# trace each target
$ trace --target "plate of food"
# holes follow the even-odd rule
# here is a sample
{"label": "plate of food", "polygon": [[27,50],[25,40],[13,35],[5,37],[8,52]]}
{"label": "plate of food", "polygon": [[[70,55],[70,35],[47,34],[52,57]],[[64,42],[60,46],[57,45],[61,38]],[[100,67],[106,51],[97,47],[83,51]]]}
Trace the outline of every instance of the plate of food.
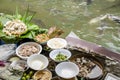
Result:
{"label": "plate of food", "polygon": [[73,62],[78,65],[78,66],[80,70],[78,75],[76,76],[81,77],[87,79],[93,80],[97,80],[102,77],[102,76],[104,73],[104,68],[102,64],[101,62],[100,64],[100,61],[94,57],[90,55],[86,54],[84,54],[80,53],[82,54],[77,54],[71,57],[70,60],[72,62]]}
{"label": "plate of food", "polygon": [[47,44],[47,41],[50,39],[57,37],[58,37],[64,32],[62,30],[56,27],[50,27],[46,32],[37,34],[34,38],[35,41],[43,45]]}
{"label": "plate of food", "polygon": [[35,42],[27,42],[25,43],[24,43],[17,47],[16,52],[17,56],[18,56],[23,59],[27,59],[30,55],[36,54],[40,54],[42,50],[42,46],[39,44]]}
{"label": "plate of food", "polygon": [[36,80],[51,80],[52,78],[52,73],[48,70],[42,70],[35,72],[35,74],[33,75],[33,79]]}
{"label": "plate of food", "polygon": [[35,40],[41,44],[43,44],[43,45],[47,43],[47,41],[51,38],[49,38],[48,34],[44,33],[42,34],[37,34],[39,35],[35,36]]}

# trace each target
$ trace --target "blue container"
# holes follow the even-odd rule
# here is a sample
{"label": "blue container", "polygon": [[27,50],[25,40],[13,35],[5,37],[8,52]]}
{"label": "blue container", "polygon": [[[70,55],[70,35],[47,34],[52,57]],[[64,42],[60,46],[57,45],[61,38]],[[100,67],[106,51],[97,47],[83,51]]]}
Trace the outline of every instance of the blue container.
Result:
{"label": "blue container", "polygon": [[5,42],[0,39],[0,45],[6,44],[5,43]]}

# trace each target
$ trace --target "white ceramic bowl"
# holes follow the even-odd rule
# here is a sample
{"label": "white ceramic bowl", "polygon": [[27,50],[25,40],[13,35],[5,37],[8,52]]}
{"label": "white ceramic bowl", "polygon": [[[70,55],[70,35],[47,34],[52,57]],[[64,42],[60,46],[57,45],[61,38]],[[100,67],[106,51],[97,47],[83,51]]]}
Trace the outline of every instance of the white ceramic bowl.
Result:
{"label": "white ceramic bowl", "polygon": [[[65,49],[55,49],[57,50],[52,50],[49,55],[49,57],[53,60],[57,62],[65,61],[69,59],[71,56],[71,52],[69,50]],[[56,56],[60,54],[59,53],[68,57],[64,60],[58,61],[60,60],[55,60]]]}
{"label": "white ceramic bowl", "polygon": [[65,39],[61,38],[53,38],[49,40],[48,39],[47,45],[49,48],[54,49],[58,49],[65,48],[67,45],[67,41]]}
{"label": "white ceramic bowl", "polygon": [[28,42],[24,43],[17,47],[16,51],[16,55],[23,59],[27,59],[30,55],[33,55],[31,54],[28,56],[26,56],[20,55],[20,52],[18,52],[22,50],[20,49],[24,46],[28,45],[32,45],[37,46],[35,47],[39,50],[35,53],[34,54],[40,54],[42,51],[42,46],[39,44],[35,42]]}
{"label": "white ceramic bowl", "polygon": [[57,75],[63,78],[68,79],[75,77],[77,74],[78,76],[79,70],[79,68],[75,63],[71,62],[64,62],[60,63],[56,66],[55,71]]}
{"label": "white ceramic bowl", "polygon": [[35,54],[31,55],[27,60],[27,63],[30,68],[36,70],[42,70],[46,68],[48,66],[49,62],[46,56],[45,56],[41,54]]}

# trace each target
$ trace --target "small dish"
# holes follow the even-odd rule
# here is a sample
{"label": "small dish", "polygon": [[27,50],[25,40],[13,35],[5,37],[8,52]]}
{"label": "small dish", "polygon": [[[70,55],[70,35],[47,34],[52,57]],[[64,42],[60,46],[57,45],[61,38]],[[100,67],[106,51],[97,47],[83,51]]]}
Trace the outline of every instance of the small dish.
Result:
{"label": "small dish", "polygon": [[35,74],[33,75],[33,79],[36,80],[51,80],[52,78],[52,73],[48,70],[42,70],[35,72]]}
{"label": "small dish", "polygon": [[24,71],[29,68],[28,67],[28,66],[26,61],[22,60],[16,60],[18,61],[14,61],[10,64],[9,69],[12,70]]}
{"label": "small dish", "polygon": [[30,55],[36,54],[40,54],[42,50],[42,46],[39,44],[35,42],[27,42],[25,43],[24,43],[17,47],[16,52],[17,56],[18,56],[23,59],[27,59]]}
{"label": "small dish", "polygon": [[42,70],[46,68],[48,66],[49,62],[46,56],[45,56],[41,54],[35,54],[31,55],[27,60],[27,63],[30,68],[34,70]]}
{"label": "small dish", "polygon": [[66,47],[67,45],[67,41],[65,39],[61,38],[53,38],[49,40],[48,39],[47,45],[49,48],[54,49],[61,49]]}
{"label": "small dish", "polygon": [[58,49],[51,51],[49,55],[51,59],[55,61],[55,62],[59,62],[68,60],[71,56],[71,52],[69,50],[65,49]]}
{"label": "small dish", "polygon": [[13,54],[14,55],[9,56],[7,60],[7,61],[11,61],[10,62],[21,60],[20,59],[17,55]]}
{"label": "small dish", "polygon": [[75,77],[77,74],[78,76],[79,70],[79,68],[75,63],[71,62],[62,62],[60,63],[56,66],[55,71],[57,75],[63,78],[68,79]]}

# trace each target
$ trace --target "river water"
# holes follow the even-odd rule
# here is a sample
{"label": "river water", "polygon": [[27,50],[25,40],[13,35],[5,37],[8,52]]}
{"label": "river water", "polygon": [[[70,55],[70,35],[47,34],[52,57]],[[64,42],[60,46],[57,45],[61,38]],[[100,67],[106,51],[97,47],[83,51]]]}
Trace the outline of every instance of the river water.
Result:
{"label": "river water", "polygon": [[[100,19],[95,17],[99,17],[102,15],[111,14],[115,16],[119,16],[120,18],[120,0],[0,0],[0,13],[13,14],[14,14],[17,5],[21,14],[23,14],[29,5],[30,10],[31,14],[32,12],[36,12],[36,14],[33,20],[33,22],[41,26],[41,27],[48,28],[52,26],[56,26],[63,29],[65,33],[64,33],[62,37],[64,37],[68,35],[71,31],[75,32],[80,38],[103,46],[112,50],[120,53],[120,24],[107,18],[104,19],[99,21],[99,20]],[[91,20],[95,19],[94,23],[91,23]]]}

